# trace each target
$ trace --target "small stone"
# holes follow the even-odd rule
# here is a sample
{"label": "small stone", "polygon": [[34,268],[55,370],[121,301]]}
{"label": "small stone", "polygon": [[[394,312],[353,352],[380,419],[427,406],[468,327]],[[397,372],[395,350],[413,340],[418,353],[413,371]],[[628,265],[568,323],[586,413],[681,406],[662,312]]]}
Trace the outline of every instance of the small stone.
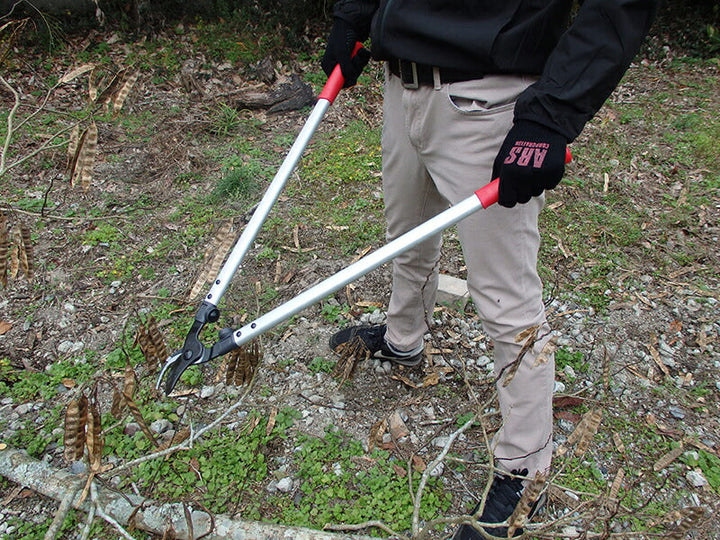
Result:
{"label": "small stone", "polygon": [[693,470],[694,471],[690,471],[686,474],[686,478],[690,484],[694,487],[699,488],[706,486],[709,482],[707,480],[701,472]]}
{"label": "small stone", "polygon": [[444,471],[444,464],[443,462],[439,462],[435,468],[431,471],[430,472],[430,476],[433,477],[438,477],[442,475]]}
{"label": "small stone", "polygon": [[18,405],[14,410],[14,411],[17,415],[21,416],[31,411],[33,407],[33,403],[31,401],[30,403],[26,403]]}
{"label": "small stone", "polygon": [[70,470],[71,474],[83,474],[87,472],[87,466],[84,461],[74,461],[71,463]]}
{"label": "small stone", "polygon": [[409,431],[399,411],[394,411],[391,415],[389,419],[389,429],[392,436],[395,440],[398,440],[405,436],[409,435]]}
{"label": "small stone", "polygon": [[680,420],[684,419],[686,415],[684,411],[680,408],[675,406],[670,406],[669,409],[670,414],[675,418]]}
{"label": "small stone", "polygon": [[134,422],[131,422],[126,425],[124,429],[124,434],[130,437],[134,436],[141,429],[139,424]]}
{"label": "small stone", "polygon": [[433,440],[433,445],[439,448],[444,448],[448,442],[450,437],[444,436],[440,437],[438,437]]}
{"label": "small stone", "polygon": [[150,424],[150,429],[156,433],[163,433],[167,431],[172,428],[172,424],[169,420],[165,419],[158,419]]}
{"label": "small stone", "polygon": [[215,387],[211,385],[206,385],[208,386],[203,386],[200,392],[200,398],[205,399],[210,397],[214,395],[215,391]]}
{"label": "small stone", "polygon": [[287,493],[291,491],[293,487],[293,480],[289,477],[285,477],[278,481],[276,485],[278,491],[285,493]]}
{"label": "small stone", "polygon": [[84,342],[74,342],[69,340],[65,340],[60,343],[57,348],[59,353],[64,354],[71,354],[79,352],[84,349]]}
{"label": "small stone", "polygon": [[485,355],[481,355],[476,361],[476,362],[478,366],[483,367],[487,366],[491,361],[489,357]]}
{"label": "small stone", "polygon": [[368,317],[368,323],[372,325],[376,325],[381,324],[385,322],[385,314],[378,309],[374,310]]}

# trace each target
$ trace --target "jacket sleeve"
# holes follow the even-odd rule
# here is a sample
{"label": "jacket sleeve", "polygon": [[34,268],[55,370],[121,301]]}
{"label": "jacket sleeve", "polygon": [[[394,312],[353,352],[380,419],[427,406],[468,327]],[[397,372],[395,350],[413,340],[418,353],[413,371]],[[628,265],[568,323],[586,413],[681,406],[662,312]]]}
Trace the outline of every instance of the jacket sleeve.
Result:
{"label": "jacket sleeve", "polygon": [[515,120],[530,120],[544,125],[559,132],[571,142],[579,135],[585,125],[600,108],[618,84],[637,52],[650,27],[660,0],[584,0],[569,29],[562,36],[547,62],[539,80],[528,88],[518,99],[515,109]]}
{"label": "jacket sleeve", "polygon": [[372,18],[379,5],[379,1],[365,0],[339,0],[335,2],[333,9],[333,16],[345,20],[357,33],[360,41],[364,41],[369,37]]}

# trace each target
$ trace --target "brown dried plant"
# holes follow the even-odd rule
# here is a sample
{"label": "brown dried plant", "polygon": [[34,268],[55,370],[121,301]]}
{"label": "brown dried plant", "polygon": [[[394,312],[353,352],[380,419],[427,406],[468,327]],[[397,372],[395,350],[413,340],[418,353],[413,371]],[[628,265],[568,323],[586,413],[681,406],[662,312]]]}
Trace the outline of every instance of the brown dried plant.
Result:
{"label": "brown dried plant", "polygon": [[522,347],[515,360],[505,367],[502,373],[504,376],[502,384],[506,387],[512,382],[521,364],[524,357],[531,348],[535,345],[538,336],[539,326],[535,325],[519,333],[515,338],[515,343],[523,343]]}
{"label": "brown dried plant", "polygon": [[70,401],[66,409],[64,425],[64,456],[67,462],[70,463],[81,460],[84,454],[86,439],[86,429],[88,414],[88,401],[86,396],[82,395],[79,399]]}
{"label": "brown dried plant", "polygon": [[7,219],[4,212],[0,212],[0,284],[5,287],[7,286],[8,278],[8,256],[10,248],[10,238],[8,232]]}
{"label": "brown dried plant", "polygon": [[227,359],[227,369],[225,374],[226,384],[237,386],[243,386],[248,384],[252,381],[260,361],[261,355],[259,343],[256,339],[249,343],[248,345],[242,346],[228,354]]}
{"label": "brown dried plant", "polygon": [[10,225],[6,214],[0,211],[0,284],[6,287],[9,281],[17,278],[22,273],[30,283],[34,275],[34,252],[31,237],[31,232],[29,227],[23,223],[15,223],[14,227]]}
{"label": "brown dried plant", "polygon": [[117,115],[121,109],[126,99],[137,81],[140,74],[139,71],[135,71],[127,75],[127,72],[123,80],[122,85],[112,102],[113,110],[113,114]]}
{"label": "brown dried plant", "polygon": [[618,499],[619,492],[625,477],[624,469],[620,468],[617,472],[614,478],[609,491],[607,498],[606,507],[611,511],[615,511],[619,503],[619,497]]}
{"label": "brown dried plant", "polygon": [[150,442],[157,448],[157,443],[154,435],[147,424],[136,402],[130,397],[124,394],[122,395],[124,401],[135,421],[140,427],[143,433]]}
{"label": "brown dried plant", "polygon": [[79,186],[86,191],[89,189],[92,178],[94,164],[97,153],[98,133],[97,125],[93,120],[80,137],[77,146],[74,158],[71,161],[71,166],[68,174],[70,177],[71,186]]}
{"label": "brown dried plant", "polygon": [[524,526],[532,512],[534,506],[540,497],[547,483],[547,478],[545,474],[538,473],[528,486],[524,489],[521,497],[514,511],[508,520],[508,537],[514,536],[516,531]]}
{"label": "brown dried plant", "polygon": [[[116,114],[121,109],[133,87],[136,85],[139,75],[137,71],[127,75],[129,68],[125,68],[116,73],[98,96],[95,80],[98,67],[93,64],[84,64],[70,70],[48,89],[45,94],[29,107],[24,102],[26,97],[0,72],[0,84],[14,97],[6,122],[7,126],[0,149],[0,177],[43,152],[67,146],[69,152],[68,175],[72,186],[79,186],[86,191],[90,188],[93,167],[98,150],[98,130],[95,120],[98,113],[112,103]],[[46,121],[43,117],[54,94],[61,87],[74,82],[86,74],[88,78],[86,99],[80,93],[84,108],[79,119],[68,121],[63,121],[42,139],[28,145],[22,134],[31,124]],[[0,37],[9,28],[7,24],[0,27]],[[23,117],[17,117],[26,109],[33,110]]]}
{"label": "brown dried plant", "polygon": [[86,441],[88,452],[88,459],[91,472],[99,472],[101,469],[101,462],[104,445],[104,440],[102,436],[102,427],[101,416],[97,406],[96,399],[93,399],[88,408],[87,418]]}
{"label": "brown dried plant", "polygon": [[686,538],[688,532],[694,529],[696,529],[705,515],[705,510],[703,507],[694,506],[681,509],[682,518],[676,528],[672,529],[666,537],[669,540],[680,540]]}
{"label": "brown dried plant", "polygon": [[154,373],[167,357],[168,353],[164,337],[158,328],[157,323],[154,317],[150,316],[145,324],[138,327],[135,338],[135,342],[139,346],[144,357],[150,373]]}
{"label": "brown dried plant", "polygon": [[556,452],[558,457],[565,455],[574,444],[575,447],[574,455],[578,457],[582,456],[587,450],[592,439],[597,432],[602,418],[603,413],[602,409],[594,409],[585,413],[573,432],[571,433],[566,442],[559,447]]}
{"label": "brown dried plant", "polygon": [[20,241],[21,245],[19,250],[20,254],[20,261],[21,267],[28,281],[32,281],[34,273],[34,264],[33,249],[30,228],[23,223],[20,224]]}
{"label": "brown dried plant", "polygon": [[340,379],[341,383],[347,380],[351,377],[358,362],[368,359],[370,354],[365,343],[358,337],[356,336],[348,342],[342,344],[335,349],[340,356],[333,370],[333,376]]}
{"label": "brown dried plant", "polygon": [[187,296],[188,300],[194,300],[205,286],[209,279],[217,275],[225,259],[225,257],[232,246],[235,240],[232,234],[234,227],[232,221],[227,221],[220,226],[215,236],[208,246],[204,253],[203,262],[197,277],[190,289]]}

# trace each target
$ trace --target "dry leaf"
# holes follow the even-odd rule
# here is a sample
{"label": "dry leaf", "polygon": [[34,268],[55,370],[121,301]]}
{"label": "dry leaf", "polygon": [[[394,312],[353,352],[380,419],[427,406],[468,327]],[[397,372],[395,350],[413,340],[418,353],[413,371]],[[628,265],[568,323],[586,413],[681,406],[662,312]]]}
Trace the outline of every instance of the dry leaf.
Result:
{"label": "dry leaf", "polygon": [[620,435],[616,432],[614,432],[612,436],[615,445],[617,450],[621,453],[625,453],[625,446]]}
{"label": "dry leaf", "polygon": [[210,277],[217,275],[225,259],[227,253],[235,240],[231,234],[233,230],[233,225],[232,221],[227,221],[221,225],[213,240],[210,243],[204,254],[203,261],[196,280],[191,287],[187,296],[189,301],[195,299],[205,286]]}
{"label": "dry leaf", "polygon": [[270,436],[275,425],[278,412],[278,411],[277,407],[272,407],[271,413],[268,419],[266,427],[266,436]]}
{"label": "dry leaf", "polygon": [[73,128],[70,133],[67,150],[68,158],[68,168],[70,165],[70,160],[74,159],[77,148],[80,135],[79,130],[79,124],[76,124]]}
{"label": "dry leaf", "polygon": [[582,421],[585,425],[583,430],[579,434],[579,440],[575,449],[575,456],[578,457],[584,455],[592,439],[597,432],[602,418],[603,411],[600,409],[594,409],[585,414]]}
{"label": "dry leaf", "polygon": [[382,446],[383,439],[383,435],[385,434],[387,426],[387,422],[383,419],[375,423],[370,429],[368,437],[368,451],[371,452],[374,448]]}
{"label": "dry leaf", "polygon": [[136,82],[139,76],[139,71],[135,71],[131,74],[125,79],[118,93],[113,101],[113,109],[114,115],[118,113],[122,107],[126,99]]}
{"label": "dry leaf", "polygon": [[65,84],[73,80],[83,74],[95,68],[94,64],[85,64],[78,67],[65,74],[59,81],[59,84]]}
{"label": "dry leaf", "polygon": [[191,434],[191,431],[189,427],[186,427],[175,433],[172,438],[169,439],[157,448],[158,451],[164,450],[168,448],[172,445],[176,445],[181,443],[189,438]]}
{"label": "dry leaf", "polygon": [[671,376],[668,368],[664,363],[661,358],[656,348],[652,345],[646,345],[654,361],[664,374],[666,376]]}
{"label": "dry leaf", "polygon": [[244,430],[246,432],[243,434],[247,435],[251,434],[260,422],[261,419],[260,416],[253,416],[246,422]]}
{"label": "dry leaf", "polygon": [[225,375],[226,383],[229,385],[242,386],[250,384],[253,379],[261,358],[259,344],[257,340],[253,341],[230,352],[227,357],[227,366]]}
{"label": "dry leaf", "polygon": [[7,226],[7,219],[4,213],[0,211],[0,284],[7,286],[8,257],[10,246],[10,239]]}
{"label": "dry leaf", "polygon": [[394,411],[390,416],[387,421],[391,436],[396,441],[400,439],[409,435],[410,433],[406,425],[398,411]]}
{"label": "dry leaf", "polygon": [[612,510],[615,507],[619,504],[618,497],[619,491],[622,485],[623,479],[624,481],[625,474],[623,469],[619,469],[615,476],[610,488],[608,496],[608,508]]}
{"label": "dry leaf", "polygon": [[113,398],[110,411],[112,416],[119,421],[121,418],[122,412],[125,407],[125,402],[121,392],[116,388],[113,392]]}
{"label": "dry leaf", "polygon": [[152,432],[145,421],[139,408],[132,398],[126,395],[122,395],[124,400],[133,417],[140,427],[143,433],[150,442],[157,448],[157,445],[154,434]]}
{"label": "dry leaf", "polygon": [[102,430],[101,421],[101,417],[95,403],[88,407],[87,423],[86,440],[90,470],[97,473],[101,468],[101,461],[104,442],[101,434]]}
{"label": "dry leaf", "polygon": [[695,528],[699,523],[705,514],[705,509],[702,507],[687,507],[680,510],[683,516],[680,522],[676,528],[670,532],[666,538],[669,540],[680,540],[686,537],[686,533]]}
{"label": "dry leaf", "polygon": [[87,398],[83,395],[80,399],[71,401],[66,408],[64,426],[64,456],[67,462],[70,463],[82,459],[84,452],[86,437],[87,409]]}
{"label": "dry leaf", "polygon": [[664,469],[678,458],[684,452],[684,448],[682,444],[677,447],[672,449],[666,453],[657,460],[653,466],[653,470],[656,472],[660,471]]}
{"label": "dry leaf", "polygon": [[168,353],[164,337],[158,328],[154,317],[150,315],[146,324],[139,327],[134,341],[139,345],[148,366],[150,373],[154,373],[167,357]]}
{"label": "dry leaf", "polygon": [[28,281],[32,280],[34,273],[34,264],[33,249],[30,230],[24,223],[20,225],[21,234],[20,261],[22,269]]}
{"label": "dry leaf", "polygon": [[98,130],[94,120],[88,128],[84,131],[79,140],[75,158],[71,161],[71,186],[79,185],[85,190],[89,189],[93,171],[94,163],[97,152]]}
{"label": "dry leaf", "polygon": [[522,528],[525,524],[531,511],[533,506],[539,497],[545,487],[546,479],[545,475],[538,473],[528,486],[524,489],[521,497],[518,503],[508,521],[508,537],[513,537],[517,529]]}
{"label": "dry leaf", "polygon": [[4,335],[5,334],[12,328],[12,324],[8,322],[0,320],[0,335]]}
{"label": "dry leaf", "polygon": [[100,103],[106,103],[110,101],[117,88],[121,82],[124,78],[128,68],[124,68],[114,75],[110,82],[98,96],[95,90],[95,97],[91,96],[91,100]]}
{"label": "dry leaf", "polygon": [[391,378],[399,381],[411,388],[418,388],[418,385],[413,382],[408,378],[404,376],[398,375],[392,375]]}

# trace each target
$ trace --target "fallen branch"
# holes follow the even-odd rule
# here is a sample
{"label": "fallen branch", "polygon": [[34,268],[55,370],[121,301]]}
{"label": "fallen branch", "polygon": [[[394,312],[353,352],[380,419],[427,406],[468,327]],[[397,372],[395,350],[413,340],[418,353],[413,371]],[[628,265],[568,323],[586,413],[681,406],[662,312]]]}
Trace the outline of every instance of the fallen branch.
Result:
{"label": "fallen branch", "polygon": [[181,503],[162,504],[133,494],[124,494],[96,485],[96,495],[93,502],[86,501],[80,505],[78,495],[86,481],[86,475],[73,475],[67,471],[54,468],[46,462],[34,459],[21,450],[9,448],[0,451],[0,474],[10,480],[58,501],[63,501],[70,492],[76,494],[70,497],[74,508],[87,512],[93,512],[115,526],[125,527],[130,526],[159,535],[171,534],[173,538],[190,540],[190,526],[196,538],[201,536],[206,540],[259,540],[275,538],[292,538],[296,540],[372,540],[367,536],[344,535],[309,529],[235,519],[224,514],[212,515],[206,511],[190,510],[191,526],[186,521],[185,505]]}

